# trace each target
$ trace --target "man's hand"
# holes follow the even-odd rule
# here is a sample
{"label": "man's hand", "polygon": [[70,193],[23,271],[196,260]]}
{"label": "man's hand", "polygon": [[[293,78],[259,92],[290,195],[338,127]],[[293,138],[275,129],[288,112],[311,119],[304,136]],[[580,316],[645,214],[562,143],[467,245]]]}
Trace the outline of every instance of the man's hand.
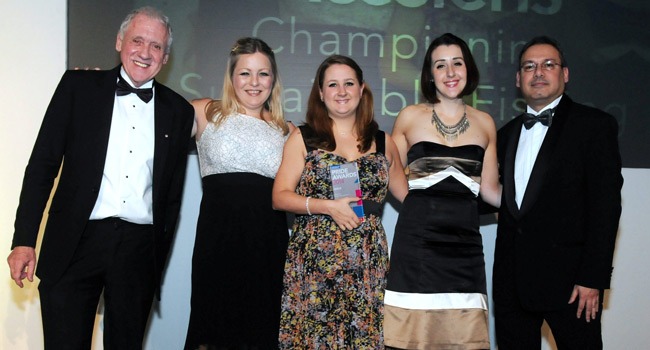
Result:
{"label": "man's hand", "polygon": [[9,265],[11,277],[19,287],[23,288],[23,279],[27,278],[31,282],[33,282],[36,259],[35,249],[33,247],[21,246],[17,246],[12,251],[7,259]]}
{"label": "man's hand", "polygon": [[577,285],[575,285],[569,301],[568,303],[571,304],[578,298],[577,319],[581,318],[582,313],[584,309],[586,321],[589,322],[594,319],[595,319],[598,312],[600,303],[599,302],[600,291],[598,289],[594,289]]}

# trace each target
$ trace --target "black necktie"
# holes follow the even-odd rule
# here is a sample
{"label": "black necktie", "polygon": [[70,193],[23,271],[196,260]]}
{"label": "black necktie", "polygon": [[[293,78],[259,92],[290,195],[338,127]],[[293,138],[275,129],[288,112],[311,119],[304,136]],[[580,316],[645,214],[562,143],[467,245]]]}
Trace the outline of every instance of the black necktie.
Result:
{"label": "black necktie", "polygon": [[535,123],[539,122],[545,126],[550,126],[551,124],[554,109],[547,109],[537,115],[530,113],[525,113],[523,116],[523,122],[526,129],[529,129],[533,127]]}
{"label": "black necktie", "polygon": [[117,96],[123,96],[128,94],[133,93],[137,94],[140,99],[146,103],[147,103],[151,100],[153,96],[153,92],[152,88],[144,88],[142,89],[134,88],[131,86],[120,76],[117,83],[116,92]]}

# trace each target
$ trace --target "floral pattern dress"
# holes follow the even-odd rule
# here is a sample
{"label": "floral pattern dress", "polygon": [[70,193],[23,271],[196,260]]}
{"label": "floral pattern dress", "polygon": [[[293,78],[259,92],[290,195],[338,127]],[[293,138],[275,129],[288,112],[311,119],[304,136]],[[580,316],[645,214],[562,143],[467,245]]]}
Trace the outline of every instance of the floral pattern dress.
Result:
{"label": "floral pattern dress", "polygon": [[[387,193],[389,163],[384,153],[384,136],[382,131],[377,139],[377,151],[356,159],[364,202],[365,221],[354,230],[341,230],[329,215],[297,215],[289,245],[285,269],[279,344],[281,349],[383,349],[383,301],[388,265],[388,247],[384,230],[381,223],[380,211]],[[301,195],[321,199],[333,199],[329,166],[348,162],[345,158],[325,151],[308,147],[305,166],[296,192]]]}

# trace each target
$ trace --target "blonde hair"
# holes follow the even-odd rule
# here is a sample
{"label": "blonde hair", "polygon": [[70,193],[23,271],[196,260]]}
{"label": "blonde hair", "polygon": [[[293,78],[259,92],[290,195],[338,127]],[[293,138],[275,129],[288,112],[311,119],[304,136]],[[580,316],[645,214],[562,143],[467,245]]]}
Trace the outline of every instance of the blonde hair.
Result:
{"label": "blonde hair", "polygon": [[259,52],[266,56],[271,64],[273,79],[273,84],[270,96],[264,104],[264,109],[270,113],[270,119],[269,123],[282,130],[284,135],[288,134],[289,128],[284,118],[282,103],[282,86],[273,51],[265,42],[260,39],[252,37],[245,37],[237,40],[230,52],[226,70],[224,77],[223,88],[221,100],[214,100],[208,103],[205,108],[206,116],[207,120],[214,123],[218,126],[229,116],[236,113],[242,113],[246,110],[240,104],[236,96],[232,80],[232,76],[237,63],[241,55]]}

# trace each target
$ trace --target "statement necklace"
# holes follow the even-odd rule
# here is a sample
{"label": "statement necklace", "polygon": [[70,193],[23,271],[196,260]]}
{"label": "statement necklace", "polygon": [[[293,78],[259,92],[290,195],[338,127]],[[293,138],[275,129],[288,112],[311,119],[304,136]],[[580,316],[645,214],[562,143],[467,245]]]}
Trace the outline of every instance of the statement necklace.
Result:
{"label": "statement necklace", "polygon": [[437,130],[445,139],[445,140],[450,142],[455,140],[459,135],[463,133],[468,129],[470,125],[468,120],[466,116],[466,105],[464,104],[464,108],[463,115],[459,121],[459,122],[454,125],[449,126],[443,123],[437,114],[434,107],[432,115],[431,122],[435,126]]}

